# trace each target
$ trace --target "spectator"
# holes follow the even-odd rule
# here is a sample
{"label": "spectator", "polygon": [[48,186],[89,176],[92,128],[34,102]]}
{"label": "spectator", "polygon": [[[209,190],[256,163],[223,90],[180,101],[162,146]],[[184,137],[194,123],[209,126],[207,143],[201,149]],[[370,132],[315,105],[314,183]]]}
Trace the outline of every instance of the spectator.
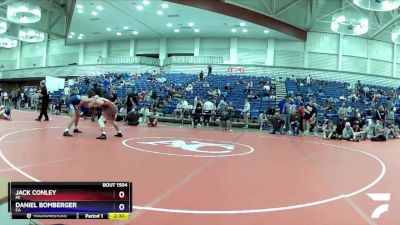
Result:
{"label": "spectator", "polygon": [[350,122],[346,122],[345,125],[345,127],[342,132],[343,138],[343,140],[350,141],[359,141],[356,137],[354,132],[351,126]]}
{"label": "spectator", "polygon": [[137,96],[133,93],[131,89],[129,89],[128,92],[127,98],[125,103],[126,105],[127,111],[128,113],[133,110],[132,109],[137,107],[138,99],[137,101]]}
{"label": "spectator", "polygon": [[263,129],[267,124],[268,123],[267,112],[263,111],[259,114],[258,121],[260,125],[260,130],[264,130]]}
{"label": "spectator", "polygon": [[344,104],[343,102],[341,106],[338,110],[339,119],[344,119],[347,115],[347,110],[345,106],[345,102]]}
{"label": "spectator", "polygon": [[194,106],[195,107],[193,111],[194,111],[193,124],[193,128],[196,128],[200,123],[201,118],[203,111],[202,113],[203,107],[203,105],[200,98],[197,98],[197,101]]}
{"label": "spectator", "polygon": [[140,115],[136,109],[134,107],[132,111],[131,109],[131,111],[127,113],[126,120],[127,125],[138,126],[139,124]]}
{"label": "spectator", "polygon": [[249,101],[247,98],[245,101],[244,107],[242,111],[242,116],[243,114],[245,124],[244,128],[248,128],[250,114],[251,110]]}
{"label": "spectator", "polygon": [[336,127],[333,123],[332,120],[327,120],[324,124],[322,130],[323,128],[323,139],[332,139],[336,136],[334,135],[335,133]]}
{"label": "spectator", "polygon": [[212,73],[212,67],[210,63],[208,66],[208,75],[211,75]]}
{"label": "spectator", "polygon": [[[220,122],[220,126],[224,128],[224,130],[227,130],[232,131],[232,124],[231,122],[233,114],[235,110],[235,108],[232,103],[233,102],[229,102],[229,104],[225,107],[221,107],[221,113]],[[221,103],[220,105],[222,106]]]}
{"label": "spectator", "polygon": [[283,134],[282,130],[281,130],[283,125],[284,125],[285,122],[280,115],[279,112],[275,112],[275,115],[272,117],[271,122],[272,126],[272,130],[271,134],[276,134],[277,132],[281,134]]}
{"label": "spectator", "polygon": [[150,117],[150,111],[147,105],[145,105],[140,109],[139,113],[141,117],[140,117],[139,121],[143,123],[144,124],[146,124],[148,121],[149,115]]}
{"label": "spectator", "polygon": [[[290,113],[290,134],[295,135],[299,135],[299,115],[297,111],[295,110]],[[295,108],[295,105],[294,104],[290,105],[293,107],[294,106]]]}
{"label": "spectator", "polygon": [[215,115],[216,106],[215,105],[212,101],[212,99],[208,99],[203,105],[204,122],[204,125],[208,127],[209,125],[210,117],[214,115]]}

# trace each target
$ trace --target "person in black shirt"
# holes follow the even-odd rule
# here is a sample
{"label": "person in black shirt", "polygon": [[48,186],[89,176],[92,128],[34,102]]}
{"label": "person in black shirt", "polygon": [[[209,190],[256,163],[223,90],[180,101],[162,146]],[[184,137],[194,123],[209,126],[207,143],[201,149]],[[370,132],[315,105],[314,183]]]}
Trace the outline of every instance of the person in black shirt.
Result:
{"label": "person in black shirt", "polygon": [[203,110],[202,112],[203,105],[200,99],[197,99],[197,100],[194,111],[193,124],[193,128],[196,128],[197,126],[200,122],[200,121],[202,114]]}
{"label": "person in black shirt", "polygon": [[140,115],[136,109],[133,110],[129,112],[128,113],[126,117],[126,122],[128,125],[137,126],[139,125],[139,121]]}
{"label": "person in black shirt", "polygon": [[112,102],[116,105],[117,105],[119,104],[119,100],[118,96],[115,91],[115,90],[112,91],[111,100],[110,98],[111,102]]}
{"label": "person in black shirt", "polygon": [[127,112],[128,114],[131,110],[132,112],[132,108],[135,108],[137,104],[137,99],[134,93],[130,90],[129,90],[126,101]]}
{"label": "person in black shirt", "polygon": [[39,97],[41,100],[41,108],[39,117],[36,119],[34,120],[38,121],[42,121],[41,120],[44,115],[45,119],[44,121],[49,121],[49,118],[47,113],[49,101],[50,100],[49,97],[45,83],[45,81],[41,81],[40,84],[40,92]]}

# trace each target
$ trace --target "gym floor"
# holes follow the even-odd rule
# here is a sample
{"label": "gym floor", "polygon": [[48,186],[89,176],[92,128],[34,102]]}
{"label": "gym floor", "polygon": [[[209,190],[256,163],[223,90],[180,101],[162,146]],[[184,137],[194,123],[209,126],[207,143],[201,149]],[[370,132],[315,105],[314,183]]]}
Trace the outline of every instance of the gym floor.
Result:
{"label": "gym floor", "polygon": [[184,128],[163,125],[153,128],[143,126],[135,127],[122,126],[123,138],[114,137],[115,129],[108,124],[108,139],[104,141],[95,139],[100,133],[96,123],[81,119],[79,127],[84,132],[73,137],[62,137],[68,117],[53,116],[50,122],[36,122],[37,113],[13,111],[13,121],[0,121],[0,177],[14,181],[132,181],[134,186],[133,196],[134,204],[132,218],[128,221],[39,221],[43,224],[84,224],[189,225],[247,225],[251,224],[296,225],[356,225],[373,224],[392,225],[400,223],[400,140],[390,140],[386,143],[333,141],[323,140],[319,137],[270,135],[264,132],[232,131]]}

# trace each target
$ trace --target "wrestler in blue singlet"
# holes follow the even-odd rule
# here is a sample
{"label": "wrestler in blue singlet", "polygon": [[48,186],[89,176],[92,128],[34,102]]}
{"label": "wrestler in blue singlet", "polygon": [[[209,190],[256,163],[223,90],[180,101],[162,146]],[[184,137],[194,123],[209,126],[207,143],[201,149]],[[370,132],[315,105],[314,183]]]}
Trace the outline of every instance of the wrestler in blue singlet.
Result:
{"label": "wrestler in blue singlet", "polygon": [[79,110],[78,105],[80,104],[81,100],[81,95],[73,95],[68,99],[67,104],[69,108],[69,112],[74,111],[75,111]]}

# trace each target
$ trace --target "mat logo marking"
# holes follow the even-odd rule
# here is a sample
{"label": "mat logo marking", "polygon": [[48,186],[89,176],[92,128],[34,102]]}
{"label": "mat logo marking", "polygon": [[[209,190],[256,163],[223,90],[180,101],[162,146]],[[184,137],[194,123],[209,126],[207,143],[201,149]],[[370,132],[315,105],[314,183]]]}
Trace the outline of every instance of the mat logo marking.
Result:
{"label": "mat logo marking", "polygon": [[[391,195],[390,193],[367,193],[367,196],[371,198],[373,201],[382,202],[386,202],[390,201]],[[375,219],[379,219],[382,214],[389,211],[389,204],[381,204],[383,205],[379,205],[373,212],[371,216],[371,218]]]}
{"label": "mat logo marking", "polygon": [[[223,154],[230,153],[234,150],[235,146],[230,144],[206,143],[208,142],[193,141],[175,140],[165,140],[167,141],[163,141],[141,142],[137,142],[141,144],[152,145],[164,145],[168,147],[176,148],[180,148],[180,149],[192,152],[202,153],[215,154]],[[206,148],[209,147],[223,148],[226,150],[201,150],[205,148]]]}

